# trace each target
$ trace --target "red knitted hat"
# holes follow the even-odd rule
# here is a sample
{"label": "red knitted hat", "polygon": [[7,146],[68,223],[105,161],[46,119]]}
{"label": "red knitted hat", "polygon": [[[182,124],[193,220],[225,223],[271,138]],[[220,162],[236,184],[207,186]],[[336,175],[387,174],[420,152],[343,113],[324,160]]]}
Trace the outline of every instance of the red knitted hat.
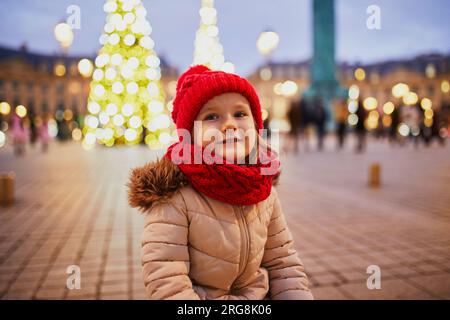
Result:
{"label": "red knitted hat", "polygon": [[258,96],[252,85],[245,79],[237,75],[220,71],[213,71],[203,65],[197,65],[191,67],[180,76],[177,83],[176,96],[173,102],[172,118],[178,129],[182,128],[191,131],[195,120],[202,107],[211,99],[216,96],[226,93],[238,93],[243,95],[249,102],[257,130],[263,128],[263,124],[261,112],[261,108]]}

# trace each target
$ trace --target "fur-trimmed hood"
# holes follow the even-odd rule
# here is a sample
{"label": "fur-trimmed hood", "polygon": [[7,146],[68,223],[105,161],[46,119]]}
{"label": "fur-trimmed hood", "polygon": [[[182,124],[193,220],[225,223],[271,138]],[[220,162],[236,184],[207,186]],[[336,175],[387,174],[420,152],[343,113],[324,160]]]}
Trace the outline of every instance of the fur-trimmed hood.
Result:
{"label": "fur-trimmed hood", "polygon": [[[154,203],[163,201],[169,199],[176,191],[185,186],[189,185],[189,182],[187,178],[181,171],[170,159],[164,157],[153,162],[150,162],[141,167],[134,168],[131,172],[128,184],[128,201],[131,206],[143,211],[150,208]],[[279,179],[279,174],[272,180],[272,185],[277,186]]]}
{"label": "fur-trimmed hood", "polygon": [[131,206],[142,210],[149,209],[155,202],[162,201],[169,198],[180,188],[189,184],[189,183],[186,177],[176,165],[169,159],[164,157],[154,162],[150,162],[141,167],[134,168],[131,172],[128,184],[128,201]]}

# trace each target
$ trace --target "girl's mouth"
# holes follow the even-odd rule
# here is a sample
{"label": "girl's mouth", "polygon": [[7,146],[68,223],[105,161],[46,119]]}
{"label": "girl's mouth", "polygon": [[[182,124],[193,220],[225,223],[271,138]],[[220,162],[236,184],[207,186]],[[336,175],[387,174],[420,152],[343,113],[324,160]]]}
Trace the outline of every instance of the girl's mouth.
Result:
{"label": "girl's mouth", "polygon": [[240,140],[241,142],[241,139],[235,138],[229,138],[231,139],[226,139],[218,143],[220,143],[225,144],[230,143],[230,144],[239,142]]}

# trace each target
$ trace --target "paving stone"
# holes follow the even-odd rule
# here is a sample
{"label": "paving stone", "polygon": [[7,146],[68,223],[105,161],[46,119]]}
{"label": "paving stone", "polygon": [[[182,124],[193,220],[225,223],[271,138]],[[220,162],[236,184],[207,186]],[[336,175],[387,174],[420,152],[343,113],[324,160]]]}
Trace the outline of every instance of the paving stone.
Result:
{"label": "paving stone", "polygon": [[318,300],[345,300],[349,298],[344,294],[337,288],[333,286],[323,286],[321,287],[316,287],[311,290],[315,299]]}
{"label": "paving stone", "polygon": [[394,300],[423,299],[436,299],[436,297],[431,295],[428,293],[411,285],[403,280],[397,279],[390,280],[381,280],[381,289],[368,289],[367,286],[366,281],[341,285],[339,288],[349,296],[355,299],[362,300],[377,300],[381,299]]}
{"label": "paving stone", "polygon": [[412,277],[407,280],[417,285],[424,288],[430,292],[439,296],[443,299],[450,299],[450,284],[449,280],[450,276],[450,273],[439,275],[420,276]]}

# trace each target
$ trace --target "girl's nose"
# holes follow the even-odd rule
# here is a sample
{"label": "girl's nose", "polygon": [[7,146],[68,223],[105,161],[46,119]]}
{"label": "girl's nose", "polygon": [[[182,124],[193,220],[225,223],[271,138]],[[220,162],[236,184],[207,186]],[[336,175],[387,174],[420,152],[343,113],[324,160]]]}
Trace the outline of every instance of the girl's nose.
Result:
{"label": "girl's nose", "polygon": [[224,133],[229,129],[237,130],[238,129],[237,124],[235,119],[232,115],[228,115],[225,119],[224,117],[224,121],[222,125],[222,132]]}

